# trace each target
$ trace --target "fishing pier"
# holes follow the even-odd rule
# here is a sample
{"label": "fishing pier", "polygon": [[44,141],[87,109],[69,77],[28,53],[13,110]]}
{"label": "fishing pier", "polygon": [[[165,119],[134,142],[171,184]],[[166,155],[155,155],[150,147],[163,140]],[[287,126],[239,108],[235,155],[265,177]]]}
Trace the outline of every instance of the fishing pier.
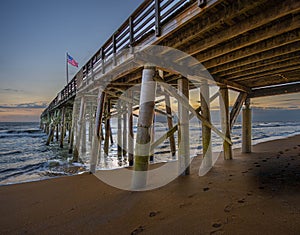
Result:
{"label": "fishing pier", "polygon": [[[86,151],[89,142],[90,171],[95,172],[100,158],[109,154],[109,145],[112,140],[111,119],[117,119],[117,132],[118,158],[126,158],[135,171],[143,172],[148,170],[149,161],[153,158],[154,149],[167,140],[169,144],[168,152],[177,159],[180,173],[188,176],[190,159],[189,132],[189,121],[193,116],[201,121],[201,142],[203,153],[203,164],[208,170],[213,165],[211,137],[213,132],[223,139],[223,157],[228,160],[233,158],[232,151],[231,131],[242,109],[242,152],[251,152],[251,100],[260,97],[300,92],[300,2],[296,0],[252,0],[231,1],[227,0],[145,0],[128,18],[103,45],[81,68],[73,78],[57,95],[41,115],[41,126],[49,136],[47,144],[55,138],[59,141],[61,148],[66,142],[66,132],[68,137],[69,150],[76,162]],[[153,124],[158,114],[166,117],[168,129],[164,135],[155,140]],[[211,124],[210,103],[219,100],[221,130]],[[229,106],[229,89],[239,93],[233,106]],[[198,107],[191,103],[191,91],[198,94]],[[139,179],[133,184],[137,187],[142,187],[145,183],[145,179]],[[217,92],[211,93],[211,86],[218,87]]]}

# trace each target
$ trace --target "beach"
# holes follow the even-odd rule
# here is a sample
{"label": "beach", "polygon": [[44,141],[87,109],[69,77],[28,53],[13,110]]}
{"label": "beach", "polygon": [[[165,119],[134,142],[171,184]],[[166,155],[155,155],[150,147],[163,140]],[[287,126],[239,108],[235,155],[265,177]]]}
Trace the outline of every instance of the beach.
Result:
{"label": "beach", "polygon": [[180,176],[166,186],[154,190],[143,192],[134,192],[117,189],[105,184],[92,174],[85,173],[80,175],[63,177],[34,182],[3,186],[0,187],[0,234],[300,234],[300,135],[283,139],[275,140],[255,145],[251,154],[241,154],[239,149],[234,149],[234,159],[227,161],[219,158],[213,169],[203,177],[198,176],[200,158],[194,158],[191,167],[191,176]]}

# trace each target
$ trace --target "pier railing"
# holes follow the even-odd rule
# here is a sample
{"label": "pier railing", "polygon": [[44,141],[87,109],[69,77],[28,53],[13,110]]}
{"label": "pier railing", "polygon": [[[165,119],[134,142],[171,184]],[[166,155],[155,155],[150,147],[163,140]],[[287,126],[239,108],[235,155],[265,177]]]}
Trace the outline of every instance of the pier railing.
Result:
{"label": "pier railing", "polygon": [[[161,26],[176,17],[177,14],[196,2],[197,0],[146,0],[139,6],[103,45],[83,66],[74,77],[54,99],[43,113],[42,116],[75,95],[77,90],[84,82],[90,78],[93,79],[92,72],[96,70],[106,74],[105,65],[113,63],[114,67],[118,64],[116,58],[118,53],[125,49],[131,48],[137,45],[150,35],[161,36]],[[205,6],[206,2],[205,0],[198,0],[198,4],[201,7]]]}

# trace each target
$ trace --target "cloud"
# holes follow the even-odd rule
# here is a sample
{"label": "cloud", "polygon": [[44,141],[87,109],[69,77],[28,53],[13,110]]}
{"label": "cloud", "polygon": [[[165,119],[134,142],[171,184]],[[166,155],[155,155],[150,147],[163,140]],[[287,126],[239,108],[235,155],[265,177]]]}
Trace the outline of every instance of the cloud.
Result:
{"label": "cloud", "polygon": [[47,107],[47,103],[45,102],[32,102],[34,103],[30,103],[14,104],[8,104],[0,105],[0,109],[40,109],[45,108]]}
{"label": "cloud", "polygon": [[0,88],[0,91],[7,92],[12,92],[16,93],[20,92],[24,92],[24,90],[21,90],[9,88]]}

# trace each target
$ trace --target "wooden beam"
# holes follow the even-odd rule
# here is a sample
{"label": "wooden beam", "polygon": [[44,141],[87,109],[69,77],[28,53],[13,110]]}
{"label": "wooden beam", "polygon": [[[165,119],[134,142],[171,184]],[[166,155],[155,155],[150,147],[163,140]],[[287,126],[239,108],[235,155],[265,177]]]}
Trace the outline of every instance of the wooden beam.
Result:
{"label": "wooden beam", "polygon": [[[299,70],[300,68],[300,62],[299,64],[293,65],[289,65],[285,67],[282,67],[275,69],[263,72],[258,73],[254,75],[252,75],[241,77],[237,79],[234,80],[239,82],[243,81],[257,79],[264,77],[266,77],[283,73],[292,71]],[[266,80],[267,82],[267,79]]]}
{"label": "wooden beam", "polygon": [[195,116],[202,122],[207,126],[210,128],[218,135],[223,139],[230,144],[232,144],[231,140],[228,138],[221,132],[212,124],[206,120],[203,116],[194,110],[194,108],[189,104],[190,103],[175,91],[169,88],[169,85],[164,83],[164,82],[159,76],[155,76],[154,79],[155,80],[158,82],[160,82],[160,85],[163,86],[166,91],[180,102]]}
{"label": "wooden beam", "polygon": [[[259,28],[250,32],[247,32],[237,38],[228,41],[224,43],[217,47],[214,47],[208,50],[203,44],[203,40],[199,40],[199,42],[193,43],[190,47],[186,48],[187,47],[181,48],[188,54],[193,55],[197,54],[201,52],[198,58],[200,61],[202,63],[224,55],[240,49],[245,48],[254,44],[288,32],[297,29],[300,23],[300,15],[295,16],[293,15],[287,19],[283,19],[282,21],[276,22],[272,25],[268,25]],[[215,35],[211,36],[215,38]],[[231,58],[234,60],[234,57]]]}
{"label": "wooden beam", "polygon": [[221,6],[222,2],[221,0],[219,4],[220,6],[219,8],[221,12],[217,13],[215,9],[218,9],[218,5],[214,8],[209,8],[201,15],[201,19],[192,25],[189,30],[180,30],[182,31],[177,30],[176,34],[173,34],[174,36],[165,41],[164,40],[163,45],[168,46],[174,48],[178,48],[182,45],[188,43],[192,40],[199,36],[212,30],[219,27],[224,22],[230,22],[235,17],[239,15],[247,12],[247,11],[259,6],[266,1],[253,1],[251,5],[247,0],[243,0],[238,2],[237,1],[231,2],[230,6],[227,6],[225,12],[223,6]]}
{"label": "wooden beam", "polygon": [[267,86],[280,85],[299,81],[300,73],[300,69],[297,70],[291,71],[290,71],[269,76],[263,76],[259,78],[249,80],[241,81],[241,83],[243,83],[247,85],[251,85],[252,89],[257,88],[265,87]]}
{"label": "wooden beam", "polygon": [[[167,94],[165,94],[165,102],[167,117],[167,121],[169,130],[171,130],[173,128],[172,111],[171,107],[170,96]],[[172,134],[169,136],[170,148],[172,156],[173,157],[175,157],[176,153],[176,148],[174,134]]]}
{"label": "wooden beam", "polygon": [[245,101],[247,97],[247,94],[242,92],[238,94],[238,96],[234,105],[230,113],[230,129],[232,130],[233,127],[240,112],[242,108],[243,104]]}
{"label": "wooden beam", "polygon": [[[213,163],[212,160],[212,150],[211,133],[211,129],[202,123],[202,144],[203,150],[202,159],[202,167],[207,171],[211,168]],[[209,122],[211,122],[210,109],[209,86],[205,81],[200,87],[200,96],[201,108],[201,112],[204,118]]]}
{"label": "wooden beam", "polygon": [[134,160],[134,172],[132,186],[135,189],[137,189],[145,187],[147,183],[147,174],[149,162],[151,140],[150,131],[153,122],[155,98],[156,94],[156,84],[153,80],[155,73],[155,68],[146,66],[143,71],[141,90],[140,105],[138,122],[137,127],[136,145],[135,149]]}
{"label": "wooden beam", "polygon": [[[189,138],[190,140],[189,131],[189,111],[187,107],[180,101],[182,100],[178,100],[178,116],[179,120],[178,145],[178,155],[179,173],[183,175],[189,175],[190,173],[190,161],[191,163],[190,154],[190,147]],[[187,104],[189,101],[189,82],[187,78],[182,77],[181,79],[178,79],[178,90],[182,99],[186,100]]]}
{"label": "wooden beam", "polygon": [[255,98],[269,96],[279,95],[292,93],[296,93],[300,92],[300,83],[295,83],[297,84],[284,85],[272,87],[257,89],[252,90],[252,93],[249,94],[249,98]]}
{"label": "wooden beam", "polygon": [[[123,140],[122,137],[122,114],[118,114],[117,117],[117,153],[118,159],[122,159],[122,145],[123,147],[122,140]],[[121,100],[119,100],[117,104],[117,109],[120,110],[121,110]]]}
{"label": "wooden beam", "polygon": [[290,67],[299,66],[300,64],[300,53],[299,55],[289,59],[268,65],[264,65],[258,68],[246,70],[235,74],[228,75],[223,77],[225,79],[234,80],[238,81],[250,76],[259,76],[259,74],[268,73],[269,73],[275,70],[275,74],[277,69],[282,69]]}
{"label": "wooden beam", "polygon": [[[133,166],[134,156],[134,140],[133,123],[133,114],[132,103],[130,103],[132,102],[128,103],[128,139],[128,160],[129,166]],[[133,91],[131,90],[129,90],[128,93],[128,98],[131,99],[132,99],[133,95]]]}
{"label": "wooden beam", "polygon": [[243,109],[242,122],[242,152],[245,153],[250,153],[251,151],[252,143],[251,145],[252,135],[252,116],[250,106],[250,99],[247,99],[245,103],[245,108]]}
{"label": "wooden beam", "polygon": [[[230,133],[230,124],[229,107],[229,103],[228,88],[226,87],[220,87],[220,91],[219,89],[220,94],[219,98],[221,119],[221,124],[222,130],[226,137],[227,138],[231,140]],[[223,141],[223,148],[224,158],[225,160],[229,160],[232,159],[232,143],[229,143],[225,141]]]}
{"label": "wooden beam", "polygon": [[[240,60],[246,57],[248,57],[262,52],[266,52],[273,49],[283,46],[286,46],[294,42],[300,41],[300,30],[299,28],[297,29],[271,38],[254,44],[236,51],[231,52],[224,55],[216,59],[204,62],[203,65],[210,71],[214,74],[214,72],[212,72],[211,68],[220,66],[227,63],[234,61],[237,61],[241,63],[238,65],[243,65]],[[195,56],[197,59],[201,60],[201,57]],[[255,60],[250,60],[250,63],[255,62]],[[261,57],[265,57],[264,53]],[[271,57],[274,57],[273,53]],[[294,49],[298,50],[298,48]]]}
{"label": "wooden beam", "polygon": [[250,55],[246,54],[241,58],[237,60],[211,68],[208,70],[213,74],[217,74],[221,76],[222,76],[228,72],[229,75],[231,71],[232,70],[239,69],[243,70],[245,68],[249,68],[255,63],[262,63],[267,60],[272,60],[276,57],[286,56],[292,53],[299,53],[300,44],[300,40],[298,40],[298,41],[286,44],[280,45],[277,47],[266,51],[262,51],[256,54]]}
{"label": "wooden beam", "polygon": [[[108,156],[109,151],[109,147],[110,131],[110,120],[108,117],[105,122],[105,135],[104,146],[104,150],[105,156]],[[106,103],[106,111],[108,115],[110,112],[111,105],[110,104],[110,100],[111,99],[107,98]]]}

